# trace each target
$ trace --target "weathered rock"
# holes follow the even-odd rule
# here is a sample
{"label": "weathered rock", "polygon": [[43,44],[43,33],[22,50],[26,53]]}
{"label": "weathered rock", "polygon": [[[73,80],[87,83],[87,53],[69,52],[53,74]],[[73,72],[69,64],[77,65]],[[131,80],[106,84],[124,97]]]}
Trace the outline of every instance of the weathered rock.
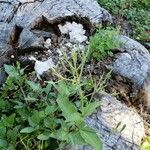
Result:
{"label": "weathered rock", "polygon": [[38,37],[29,30],[25,28],[21,33],[18,41],[18,48],[22,51],[19,53],[27,52],[27,50],[33,50],[44,49],[44,39],[41,35],[41,37]]}
{"label": "weathered rock", "polygon": [[6,78],[6,74],[5,73],[4,68],[0,68],[0,86],[3,84]]}
{"label": "weathered rock", "polygon": [[101,23],[107,21],[111,23],[112,19],[109,13],[104,9],[99,6],[96,0],[71,0],[73,1],[67,0],[56,0],[58,1],[52,0],[10,0],[6,1],[0,0],[0,4],[1,15],[0,13],[1,22],[11,22],[20,26],[24,27],[28,27],[32,24],[38,21],[37,20],[37,19],[42,17],[42,16],[48,20],[53,20],[54,18],[61,17],[70,16],[75,14],[83,17],[87,17],[94,23]]}
{"label": "weathered rock", "polygon": [[121,47],[123,51],[123,53],[120,53],[117,57],[117,58],[114,62],[112,66],[112,68],[113,72],[119,75],[126,77],[132,81],[137,88],[141,88],[145,79],[150,71],[150,55],[147,49],[142,45],[136,41],[133,40],[128,37],[124,36],[119,36],[118,39],[122,42]]}
{"label": "weathered rock", "polygon": [[32,33],[36,35],[36,36],[40,38],[40,37],[47,38],[52,38],[54,36],[49,32],[38,30],[32,30]]}
{"label": "weathered rock", "polygon": [[8,1],[4,0],[0,0],[0,22],[10,22],[13,18],[13,17],[19,6],[19,3],[15,0],[11,1],[13,0],[6,0]]}
{"label": "weathered rock", "polygon": [[[91,116],[87,118],[86,123],[97,131],[97,133],[102,140],[104,144],[104,150],[139,150],[142,138],[143,138],[145,134],[143,121],[140,117],[133,109],[129,108],[124,104],[123,104],[115,98],[107,94],[106,94],[101,97],[98,98],[100,99],[102,104],[101,108],[97,109],[97,112],[95,113]],[[93,149],[88,146],[80,146],[76,147],[77,150],[91,150]],[[70,147],[67,149],[72,150],[76,149],[74,147]],[[119,127],[116,129],[117,125]],[[123,129],[123,131],[119,130]]]}
{"label": "weathered rock", "polygon": [[20,26],[25,27],[31,27],[32,24],[37,21],[38,18],[44,16],[42,17],[46,18],[48,22],[48,20],[53,20],[54,18],[61,17],[70,16],[75,14],[84,17],[86,16],[87,17],[94,23],[102,23],[102,21],[106,21],[110,22],[111,21],[111,17],[108,12],[99,6],[96,0],[56,0],[45,0],[41,2],[37,1],[33,2],[35,3],[28,2],[20,6],[18,10],[15,14],[13,18],[12,22]]}
{"label": "weathered rock", "polygon": [[[12,52],[13,46],[15,44],[16,36],[17,38],[16,33],[17,33],[16,30],[17,27],[12,25],[13,24],[4,23],[0,23],[0,70],[2,66],[3,68],[3,64],[9,62],[10,58],[8,58],[8,54],[11,50]],[[1,79],[0,78],[0,83],[2,83],[4,75],[4,70],[2,69],[0,73]]]}
{"label": "weathered rock", "polygon": [[12,44],[14,40],[13,36],[14,37],[15,35],[15,31],[16,27],[11,24],[5,23],[0,23],[0,56],[5,52],[7,52],[5,51],[12,47]]}

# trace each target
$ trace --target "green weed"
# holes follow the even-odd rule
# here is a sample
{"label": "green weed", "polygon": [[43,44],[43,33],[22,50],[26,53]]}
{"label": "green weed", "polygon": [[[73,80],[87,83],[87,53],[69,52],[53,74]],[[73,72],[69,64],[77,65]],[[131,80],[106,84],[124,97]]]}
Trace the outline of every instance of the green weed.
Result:
{"label": "green weed", "polygon": [[[88,127],[85,123],[85,118],[93,113],[97,107],[100,107],[100,102],[95,100],[94,99],[94,94],[103,91],[104,83],[102,79],[97,84],[91,77],[89,83],[82,79],[82,75],[85,63],[87,58],[87,54],[82,54],[82,62],[78,65],[77,53],[73,51],[70,62],[67,58],[64,62],[69,64],[69,70],[71,74],[70,78],[62,77],[64,76],[53,69],[54,73],[58,78],[58,82],[47,81],[45,85],[41,85],[32,81],[30,81],[24,73],[24,69],[21,69],[19,63],[17,63],[17,67],[5,65],[5,69],[8,75],[9,75],[6,82],[0,90],[0,149],[5,149],[9,150],[18,149],[26,150],[33,149],[41,150],[52,149],[63,149],[66,144],[79,145],[84,145],[89,144],[96,150],[101,150],[103,145],[96,133],[92,128]],[[92,92],[87,94],[85,89],[89,88],[89,84],[90,82],[90,89],[93,89]],[[90,95],[90,99],[88,98]]]}
{"label": "green weed", "polygon": [[149,9],[150,5],[150,1],[148,0],[140,0],[142,1],[136,0],[98,0],[99,4],[105,8],[111,13],[114,15],[119,16],[123,18],[128,21],[131,25],[133,30],[133,35],[130,35],[134,38],[141,41],[146,42],[150,41],[150,13]]}
{"label": "green weed", "polygon": [[116,29],[108,28],[105,30],[106,29],[101,29],[97,30],[97,31],[90,39],[90,43],[89,45],[92,57],[98,60],[102,60],[104,58],[108,55],[108,56],[112,56],[113,54],[112,50],[119,47],[119,43],[117,39],[114,37],[118,35],[118,31]]}

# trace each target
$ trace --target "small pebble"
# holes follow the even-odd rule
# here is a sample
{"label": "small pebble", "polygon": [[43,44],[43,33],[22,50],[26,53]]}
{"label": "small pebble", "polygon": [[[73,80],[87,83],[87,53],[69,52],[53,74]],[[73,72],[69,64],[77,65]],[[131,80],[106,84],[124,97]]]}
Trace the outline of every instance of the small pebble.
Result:
{"label": "small pebble", "polygon": [[11,58],[14,59],[15,58],[14,55],[11,55]]}
{"label": "small pebble", "polygon": [[51,53],[51,50],[50,49],[46,52]]}

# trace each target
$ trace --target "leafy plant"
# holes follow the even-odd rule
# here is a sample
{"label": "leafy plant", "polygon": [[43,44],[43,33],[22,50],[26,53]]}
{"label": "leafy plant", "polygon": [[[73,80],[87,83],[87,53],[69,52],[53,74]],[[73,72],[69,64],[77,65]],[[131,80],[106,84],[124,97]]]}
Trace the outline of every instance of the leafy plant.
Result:
{"label": "leafy plant", "polygon": [[[78,145],[82,145],[89,144],[96,150],[101,150],[103,146],[95,131],[91,128],[86,125],[84,121],[86,117],[90,115],[94,112],[97,107],[100,107],[100,102],[95,100],[94,99],[94,94],[103,90],[103,85],[104,83],[101,79],[97,85],[92,78],[90,79],[93,86],[92,87],[93,91],[86,96],[86,91],[83,91],[88,84],[82,80],[82,74],[85,62],[86,62],[87,54],[82,54],[82,59],[81,64],[77,65],[77,53],[73,52],[71,58],[70,62],[66,58],[65,62],[69,64],[70,72],[72,76],[69,78],[64,77],[55,70],[53,70],[55,75],[58,77],[58,82],[48,81],[42,85],[29,80],[27,76],[24,73],[24,69],[21,69],[19,63],[17,63],[17,67],[5,65],[5,69],[8,75],[9,75],[6,82],[0,90],[0,149],[6,149],[10,150],[15,149],[37,149],[41,150],[52,149],[63,149],[66,144]],[[88,96],[91,98],[88,101]]]}
{"label": "leafy plant", "polygon": [[108,56],[112,56],[113,54],[112,49],[118,48],[119,47],[119,43],[117,39],[114,37],[118,35],[118,34],[117,30],[111,28],[107,28],[105,31],[105,29],[101,29],[97,30],[97,31],[90,39],[90,44],[89,44],[92,56],[96,59],[99,60],[101,60],[108,55]]}
{"label": "leafy plant", "polygon": [[150,1],[148,0],[141,0],[143,1],[135,0],[98,0],[99,4],[105,8],[111,13],[117,17],[120,18],[120,17],[126,20],[130,23],[131,26],[133,31],[131,35],[134,38],[141,41],[146,42],[150,41],[149,30],[150,32],[150,11],[149,13]]}

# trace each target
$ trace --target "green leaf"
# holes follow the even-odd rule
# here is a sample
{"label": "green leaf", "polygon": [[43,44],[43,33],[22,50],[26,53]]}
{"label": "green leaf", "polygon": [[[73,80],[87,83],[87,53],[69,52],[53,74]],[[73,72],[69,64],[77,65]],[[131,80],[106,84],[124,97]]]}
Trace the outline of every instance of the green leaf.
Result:
{"label": "green leaf", "polygon": [[94,150],[102,150],[103,149],[103,145],[99,138],[93,129],[92,129],[88,127],[85,127],[79,130],[79,131],[82,137],[86,142],[92,146]]}
{"label": "green leaf", "polygon": [[101,106],[101,104],[98,100],[98,102],[94,102],[87,104],[87,106],[83,108],[83,112],[82,110],[84,116],[87,117],[85,116],[90,116],[96,109],[97,108]]}
{"label": "green leaf", "polygon": [[44,116],[44,111],[40,112],[36,111],[34,111],[32,116],[28,118],[28,119],[30,126],[34,127],[38,125],[39,125],[40,121],[42,121],[42,120],[45,115]]}
{"label": "green leaf", "polygon": [[[10,144],[9,143],[9,147],[7,147],[7,150],[15,150],[16,148],[15,147],[15,143],[14,145]],[[6,150],[6,149],[5,148],[5,150]]]}
{"label": "green leaf", "polygon": [[4,138],[6,133],[6,127],[1,128],[0,126],[0,138]]}
{"label": "green leaf", "polygon": [[82,118],[80,113],[76,112],[77,113],[73,113],[67,116],[66,118],[66,122],[73,122],[82,121]]}
{"label": "green leaf", "polygon": [[16,128],[12,129],[11,131],[11,129],[7,131],[7,138],[10,140],[8,141],[12,141],[10,142],[15,144],[17,139],[18,134],[17,136],[18,132],[18,129]]}
{"label": "green leaf", "polygon": [[47,140],[51,137],[47,134],[44,133],[37,136],[39,137],[36,137],[40,140]]}
{"label": "green leaf", "polygon": [[35,131],[35,128],[31,127],[25,127],[27,128],[23,128],[20,132],[21,133],[31,133]]}
{"label": "green leaf", "polygon": [[39,116],[41,119],[45,118],[45,113],[42,109],[40,112],[39,110]]}
{"label": "green leaf", "polygon": [[150,47],[150,43],[148,42],[144,44],[146,44],[146,45]]}
{"label": "green leaf", "polygon": [[16,115],[14,114],[13,114],[8,117],[2,120],[2,121],[4,125],[4,126],[9,127],[13,127],[14,121]]}
{"label": "green leaf", "polygon": [[41,90],[41,88],[40,84],[35,83],[31,81],[27,81],[27,83],[31,88],[33,91],[37,91]]}
{"label": "green leaf", "polygon": [[17,78],[19,75],[19,74],[16,69],[16,68],[10,65],[6,65],[5,63],[4,67],[6,72],[9,76],[14,78],[17,79]]}
{"label": "green leaf", "polygon": [[69,135],[67,131],[64,131],[61,127],[61,129],[55,131],[50,134],[50,137],[63,141],[67,141],[69,137],[68,138]]}
{"label": "green leaf", "polygon": [[109,56],[113,56],[113,53],[110,51],[108,51],[108,54]]}
{"label": "green leaf", "polygon": [[69,89],[64,81],[60,81],[57,86],[56,84],[55,87],[58,91],[60,95],[61,93],[61,96],[68,97],[70,94]]}
{"label": "green leaf", "polygon": [[73,132],[69,133],[69,139],[68,137],[69,143],[71,143],[73,145],[85,145],[86,143],[84,139],[82,137],[79,131],[75,132]]}
{"label": "green leaf", "polygon": [[27,109],[24,108],[20,109],[21,108],[17,109],[17,113],[19,114],[22,119],[28,119],[28,117],[30,114]]}
{"label": "green leaf", "polygon": [[47,106],[45,110],[45,115],[49,115],[53,113],[57,110],[57,107],[53,106]]}
{"label": "green leaf", "polygon": [[6,140],[0,139],[0,149],[2,147],[3,148],[7,147],[8,144]]}
{"label": "green leaf", "polygon": [[43,89],[44,92],[48,95],[50,93],[52,86],[51,82],[50,84],[49,82],[46,87],[46,88]]}
{"label": "green leaf", "polygon": [[57,125],[54,118],[52,117],[48,117],[44,119],[44,126],[47,128],[54,129],[56,126]]}
{"label": "green leaf", "polygon": [[70,114],[78,112],[77,111],[75,105],[69,101],[70,100],[66,97],[61,96],[63,95],[58,95],[57,102],[64,115],[65,118],[67,118]]}
{"label": "green leaf", "polygon": [[76,93],[80,87],[80,85],[75,84],[71,83],[68,85],[68,89],[71,96],[72,95]]}
{"label": "green leaf", "polygon": [[6,101],[1,99],[0,102],[0,111],[3,110],[5,110],[7,103]]}

